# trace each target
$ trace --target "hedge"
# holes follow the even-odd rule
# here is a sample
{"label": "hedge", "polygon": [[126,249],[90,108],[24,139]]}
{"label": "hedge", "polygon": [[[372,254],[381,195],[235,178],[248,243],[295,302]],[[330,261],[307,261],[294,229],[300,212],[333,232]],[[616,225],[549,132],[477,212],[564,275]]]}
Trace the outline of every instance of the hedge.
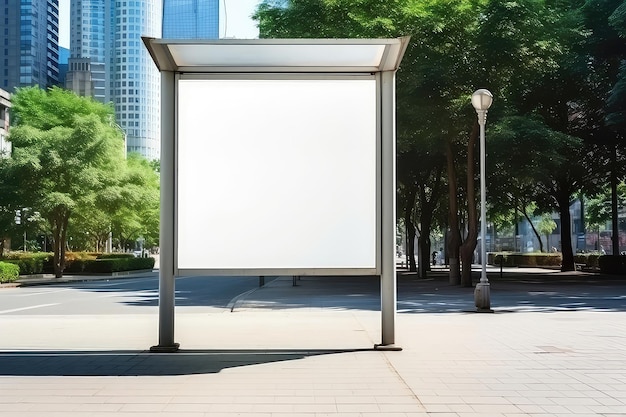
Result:
{"label": "hedge", "polygon": [[[154,258],[135,258],[133,254],[123,253],[106,253],[108,254],[85,252],[68,252],[66,255],[66,265],[63,273],[106,273],[147,269],[153,269],[155,261]],[[13,252],[8,254],[1,260],[5,263],[15,265],[18,269],[18,275],[29,275],[47,273],[52,273],[52,259],[53,257],[51,253],[35,253]]]}
{"label": "hedge", "polygon": [[102,253],[104,254],[99,254],[96,259],[102,259],[121,258],[135,258],[134,254],[130,253]]}
{"label": "hedge", "polygon": [[154,268],[155,259],[150,257],[148,258],[136,258],[131,254],[108,254],[110,255],[100,257],[96,259],[78,259],[68,263],[64,272],[73,273],[107,273],[148,269]]}
{"label": "hedge", "polygon": [[150,269],[154,268],[155,258],[148,258],[122,257],[124,258],[111,258],[97,259],[94,261],[87,261],[85,268],[85,272],[100,273],[106,273],[137,270]]}
{"label": "hedge", "polygon": [[526,254],[516,253],[504,253],[501,252],[497,253],[488,253],[488,263],[497,266],[501,265],[511,267],[537,267],[535,266],[544,267],[557,267],[561,265],[562,259],[560,254],[546,253],[530,253]]}
{"label": "hedge", "polygon": [[40,274],[44,273],[45,265],[49,262],[51,262],[52,255],[48,253],[33,253],[13,252],[8,254],[3,258],[2,262],[10,263],[18,266],[20,275],[27,275]]}
{"label": "hedge", "polygon": [[602,256],[598,253],[589,253],[581,254],[579,253],[574,255],[574,262],[577,264],[583,264],[591,268],[599,268],[599,258]]}
{"label": "hedge", "polygon": [[604,255],[599,257],[598,261],[600,270],[602,273],[611,274],[626,274],[626,255]]}
{"label": "hedge", "polygon": [[16,281],[19,277],[19,273],[20,269],[16,264],[4,262],[0,262],[0,283],[4,283]]}

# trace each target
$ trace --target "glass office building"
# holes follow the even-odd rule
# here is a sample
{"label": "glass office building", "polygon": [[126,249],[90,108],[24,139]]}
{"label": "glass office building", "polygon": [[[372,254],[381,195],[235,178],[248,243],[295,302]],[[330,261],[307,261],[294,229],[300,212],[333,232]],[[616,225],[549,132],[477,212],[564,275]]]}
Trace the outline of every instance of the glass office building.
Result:
{"label": "glass office building", "polygon": [[161,0],[109,0],[112,6],[108,12],[109,19],[106,32],[109,36],[107,48],[108,86],[111,100],[114,104],[117,122],[126,134],[128,152],[137,152],[151,160],[160,158],[160,75],[141,39],[142,36],[160,38],[161,34],[162,7]]}
{"label": "glass office building", "polygon": [[82,95],[90,95],[102,102],[112,102],[115,110],[116,122],[126,135],[127,151],[139,153],[149,159],[160,159],[160,75],[141,40],[142,36],[161,37],[161,26],[162,12],[161,0],[72,0],[70,38],[71,55],[66,86]]}
{"label": "glass office building", "polygon": [[58,0],[0,0],[0,88],[13,93],[15,87],[28,86],[38,86],[45,88],[58,84],[59,71],[58,64],[59,57],[58,42]]}
{"label": "glass office building", "polygon": [[105,0],[72,0],[70,10],[70,58],[66,88],[73,90],[78,94],[90,96],[103,103],[109,102],[109,98],[106,86],[106,34],[104,30],[105,26],[106,4]]}
{"label": "glass office building", "polygon": [[163,0],[163,39],[219,39],[219,0]]}

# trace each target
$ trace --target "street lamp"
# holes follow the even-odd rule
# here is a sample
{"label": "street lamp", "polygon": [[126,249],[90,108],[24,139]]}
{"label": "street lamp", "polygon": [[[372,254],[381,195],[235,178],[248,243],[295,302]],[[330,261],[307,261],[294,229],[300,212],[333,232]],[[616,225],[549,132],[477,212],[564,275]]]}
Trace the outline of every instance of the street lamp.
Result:
{"label": "street lamp", "polygon": [[487,112],[491,105],[493,100],[493,96],[487,89],[479,89],[472,94],[471,102],[477,113],[480,130],[480,178],[481,200],[481,268],[482,266],[480,282],[476,286],[474,294],[476,308],[478,312],[493,312],[490,307],[490,285],[487,278],[486,271],[486,201],[485,146],[485,129]]}

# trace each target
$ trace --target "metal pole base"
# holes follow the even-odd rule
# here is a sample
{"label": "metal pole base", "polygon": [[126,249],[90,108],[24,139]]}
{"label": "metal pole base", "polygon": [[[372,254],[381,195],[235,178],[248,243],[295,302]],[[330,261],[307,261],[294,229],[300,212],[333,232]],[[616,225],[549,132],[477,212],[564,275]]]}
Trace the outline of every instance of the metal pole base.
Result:
{"label": "metal pole base", "polygon": [[398,346],[394,344],[389,344],[385,345],[381,344],[375,344],[374,346],[374,350],[381,351],[403,351],[402,347]]}
{"label": "metal pole base", "polygon": [[171,345],[157,345],[150,347],[150,351],[152,352],[159,353],[173,353],[178,351],[179,349],[180,344],[178,343],[174,343]]}
{"label": "metal pole base", "polygon": [[474,291],[475,305],[477,309],[477,312],[484,312],[491,313],[495,312],[490,308],[490,283],[479,282],[476,286]]}

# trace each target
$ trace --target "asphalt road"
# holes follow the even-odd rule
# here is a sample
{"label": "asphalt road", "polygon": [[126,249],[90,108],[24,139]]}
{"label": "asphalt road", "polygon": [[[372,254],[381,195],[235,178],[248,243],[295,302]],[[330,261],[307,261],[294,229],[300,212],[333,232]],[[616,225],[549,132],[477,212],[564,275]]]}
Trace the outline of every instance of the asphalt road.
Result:
{"label": "asphalt road", "polygon": [[[149,277],[77,282],[40,286],[9,288],[0,289],[0,315],[63,315],[132,314],[154,314],[158,309],[158,275],[155,273]],[[211,309],[228,309],[229,302],[239,295],[258,287],[259,277],[178,277],[176,281],[176,301],[177,313],[196,312]],[[272,280],[266,277],[266,282]]]}

